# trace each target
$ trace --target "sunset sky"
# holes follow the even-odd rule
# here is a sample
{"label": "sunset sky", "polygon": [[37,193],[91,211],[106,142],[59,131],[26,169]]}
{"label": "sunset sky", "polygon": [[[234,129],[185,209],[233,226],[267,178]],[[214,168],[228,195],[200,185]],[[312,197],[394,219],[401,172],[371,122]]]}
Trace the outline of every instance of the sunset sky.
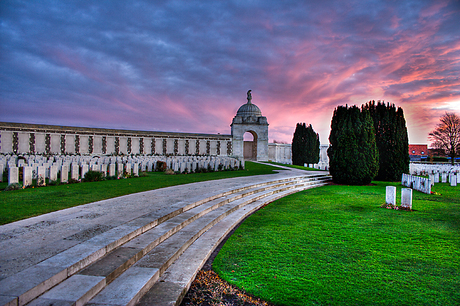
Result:
{"label": "sunset sky", "polygon": [[338,105],[360,105],[370,100],[384,100],[404,109],[411,144],[428,144],[427,135],[446,111],[460,113],[460,1],[375,1],[332,1],[328,0],[296,1],[66,1],[15,1],[1,0],[0,8],[0,121],[120,129],[230,134],[230,124],[238,108],[246,102],[246,92],[251,89],[254,102],[268,119],[270,141],[291,142],[297,121],[311,124],[320,135],[321,143],[327,144],[333,110]]}

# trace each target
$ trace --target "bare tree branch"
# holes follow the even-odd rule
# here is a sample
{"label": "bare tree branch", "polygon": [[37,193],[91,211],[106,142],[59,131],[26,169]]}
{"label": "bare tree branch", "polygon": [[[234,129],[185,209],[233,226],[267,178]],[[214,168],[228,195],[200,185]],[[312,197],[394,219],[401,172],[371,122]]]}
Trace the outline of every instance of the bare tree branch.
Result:
{"label": "bare tree branch", "polygon": [[446,114],[440,118],[441,123],[438,123],[435,129],[429,133],[429,138],[432,142],[432,146],[438,149],[443,149],[451,157],[451,161],[453,165],[455,157],[459,155],[460,151],[460,117],[453,113],[446,113]]}

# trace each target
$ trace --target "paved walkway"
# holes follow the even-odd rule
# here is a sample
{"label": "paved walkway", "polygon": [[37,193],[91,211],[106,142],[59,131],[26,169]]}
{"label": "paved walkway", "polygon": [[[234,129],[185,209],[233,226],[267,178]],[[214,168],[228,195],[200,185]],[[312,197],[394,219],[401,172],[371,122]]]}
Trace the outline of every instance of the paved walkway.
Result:
{"label": "paved walkway", "polygon": [[115,228],[122,228],[135,222],[141,224],[143,219],[161,218],[187,205],[218,194],[250,185],[308,174],[327,174],[323,171],[305,171],[284,167],[276,174],[233,178],[220,180],[195,183],[165,188],[133,194],[83,205],[39,216],[0,226],[0,305],[4,305],[8,301],[6,296],[11,296],[15,291],[15,282],[27,277],[31,270],[38,264],[80,244]]}

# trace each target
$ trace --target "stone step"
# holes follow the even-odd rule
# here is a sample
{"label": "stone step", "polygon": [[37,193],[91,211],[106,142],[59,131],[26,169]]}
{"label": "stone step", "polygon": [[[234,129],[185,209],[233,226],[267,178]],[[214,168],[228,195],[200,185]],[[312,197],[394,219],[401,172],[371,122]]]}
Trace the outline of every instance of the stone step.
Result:
{"label": "stone step", "polygon": [[245,210],[238,210],[229,215],[197,239],[165,272],[153,286],[140,300],[136,305],[143,306],[149,305],[154,306],[179,305],[190,287],[198,272],[203,266],[214,250],[222,241],[233,228],[248,216],[265,205],[287,195],[298,191],[325,185],[325,181],[320,183],[309,185],[279,194],[274,194],[266,198],[247,205]]}
{"label": "stone step", "polygon": [[[216,211],[199,219],[194,222],[194,226],[189,226],[160,245],[136,263],[133,267],[142,268],[159,269],[159,275],[155,275],[155,278],[161,277],[168,268],[172,267],[174,262],[198,239],[205,233],[212,228],[222,220],[236,212],[241,212],[246,215],[248,213],[254,211],[254,207],[247,210],[240,208],[257,203],[255,207],[259,207],[267,203],[262,196],[258,196],[253,199],[238,203],[234,207],[229,209],[222,207],[221,211]],[[89,302],[90,305],[108,305],[107,300],[112,296],[117,294],[118,290],[118,283],[108,285],[102,292]],[[294,188],[286,187],[278,189],[278,192],[270,191],[266,193],[272,200],[303,189],[306,187],[302,186],[297,190]],[[136,300],[146,292],[139,294],[133,291],[132,300],[123,300],[128,305],[132,305]],[[280,193],[282,195],[272,196]],[[146,290],[147,284],[143,289]],[[204,226],[204,223],[208,223]]]}
{"label": "stone step", "polygon": [[[42,281],[20,296],[17,304],[22,305],[33,299],[50,288],[69,278],[69,282],[75,281],[70,279],[75,273],[83,269],[117,248],[121,245],[148,231],[152,228],[157,227],[163,223],[176,217],[187,212],[207,203],[212,206],[205,209],[204,213],[211,211],[234,200],[262,192],[274,188],[284,186],[291,186],[300,180],[307,181],[314,179],[310,176],[291,178],[262,183],[227,191],[187,205],[168,214],[160,217],[152,221],[148,216],[123,225],[95,237],[46,260],[26,271],[23,271],[25,276],[32,273],[39,277],[34,277],[34,283]],[[97,282],[96,287],[111,281],[125,268],[118,268],[106,275],[105,283]],[[192,221],[199,216],[192,213],[187,222]],[[179,230],[185,224],[182,224],[172,230],[171,234]],[[228,195],[239,193],[233,197],[235,199],[229,199]],[[88,295],[82,295],[82,301],[88,298]],[[130,249],[128,253],[135,253],[136,249]],[[134,258],[139,258],[139,254],[135,254]],[[211,203],[216,200],[219,203]],[[131,259],[131,263],[137,261]],[[227,199],[222,200],[219,197]]]}

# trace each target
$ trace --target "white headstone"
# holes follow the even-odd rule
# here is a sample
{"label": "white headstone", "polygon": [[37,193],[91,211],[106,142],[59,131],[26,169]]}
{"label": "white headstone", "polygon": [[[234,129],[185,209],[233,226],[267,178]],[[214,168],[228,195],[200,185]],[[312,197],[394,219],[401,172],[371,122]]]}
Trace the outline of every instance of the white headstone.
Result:
{"label": "white headstone", "polygon": [[450,186],[454,186],[453,187],[457,186],[457,177],[456,175],[452,175],[450,178]]}
{"label": "white headstone", "polygon": [[39,166],[37,170],[37,185],[40,186],[45,186],[46,184],[46,171],[44,166]]}
{"label": "white headstone", "polygon": [[412,189],[410,188],[402,188],[401,191],[401,206],[405,208],[412,209]]}
{"label": "white headstone", "polygon": [[133,166],[133,176],[138,177],[139,175],[139,164],[137,163],[136,162]]}
{"label": "white headstone", "polygon": [[132,163],[128,162],[125,167],[127,175],[131,175],[131,164]]}
{"label": "white headstone", "polygon": [[78,164],[74,163],[71,166],[71,176],[72,180],[78,180],[79,178],[79,172],[80,168]]}
{"label": "white headstone", "polygon": [[439,183],[439,173],[437,172],[435,173],[434,174],[434,183]]}
{"label": "white headstone", "polygon": [[32,185],[33,173],[33,168],[28,166],[24,166],[23,169],[23,186],[26,187]]}
{"label": "white headstone", "polygon": [[115,176],[116,174],[116,165],[112,163],[110,164],[109,165],[109,176]]}
{"label": "white headstone", "polygon": [[49,180],[52,181],[56,181],[57,179],[58,167],[57,165],[53,165],[51,166],[50,167],[50,171]]}
{"label": "white headstone", "polygon": [[20,183],[19,182],[19,169],[16,167],[10,167],[8,171],[8,184]]}
{"label": "white headstone", "polygon": [[68,182],[68,177],[69,171],[68,171],[69,169],[67,165],[62,165],[61,169],[61,173],[60,178],[61,183],[65,183]]}
{"label": "white headstone", "polygon": [[100,170],[103,174],[104,177],[108,176],[107,175],[107,164],[101,164],[100,166]]}
{"label": "white headstone", "polygon": [[396,187],[394,186],[386,186],[386,204],[396,205]]}
{"label": "white headstone", "polygon": [[442,183],[447,183],[447,173],[443,172],[442,175]]}
{"label": "white headstone", "polygon": [[84,164],[80,167],[82,167],[81,174],[81,178],[83,179],[88,171],[89,171],[89,166],[88,164]]}
{"label": "white headstone", "polygon": [[124,169],[123,168],[123,163],[118,163],[117,166],[117,172],[118,176],[122,176],[123,174]]}

